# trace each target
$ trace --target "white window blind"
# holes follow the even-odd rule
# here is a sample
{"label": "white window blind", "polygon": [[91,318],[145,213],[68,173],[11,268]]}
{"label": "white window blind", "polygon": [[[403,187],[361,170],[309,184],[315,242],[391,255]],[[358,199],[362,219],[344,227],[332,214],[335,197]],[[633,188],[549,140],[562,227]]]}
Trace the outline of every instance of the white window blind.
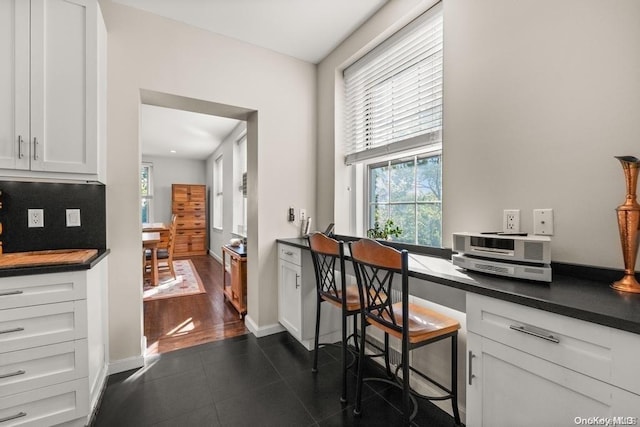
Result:
{"label": "white window blind", "polygon": [[441,2],[386,40],[352,65],[344,70],[346,127],[345,163],[350,164],[382,155],[427,145],[441,143],[442,115],[443,23]]}

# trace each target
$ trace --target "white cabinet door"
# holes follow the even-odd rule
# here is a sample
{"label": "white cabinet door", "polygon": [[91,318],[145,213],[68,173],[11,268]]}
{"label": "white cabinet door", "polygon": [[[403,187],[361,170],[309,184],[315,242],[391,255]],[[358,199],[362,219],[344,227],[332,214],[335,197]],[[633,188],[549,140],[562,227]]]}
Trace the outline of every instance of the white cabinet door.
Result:
{"label": "white cabinet door", "polygon": [[54,172],[87,173],[97,173],[97,106],[98,28],[96,0],[31,0],[31,120],[31,170]]}
{"label": "white cabinet door", "polygon": [[300,266],[281,259],[279,261],[279,279],[278,302],[278,321],[298,340],[302,339],[301,297],[302,274]]}
{"label": "white cabinet door", "polygon": [[468,365],[470,378],[467,387],[467,410],[466,425],[470,427],[479,426],[491,427],[510,426],[574,426],[576,417],[599,417],[638,416],[640,405],[640,396],[534,356],[472,333],[468,333],[467,340],[469,354]]}
{"label": "white cabinet door", "polygon": [[29,24],[29,2],[22,0],[2,0],[0,4],[0,168],[17,169],[29,169]]}

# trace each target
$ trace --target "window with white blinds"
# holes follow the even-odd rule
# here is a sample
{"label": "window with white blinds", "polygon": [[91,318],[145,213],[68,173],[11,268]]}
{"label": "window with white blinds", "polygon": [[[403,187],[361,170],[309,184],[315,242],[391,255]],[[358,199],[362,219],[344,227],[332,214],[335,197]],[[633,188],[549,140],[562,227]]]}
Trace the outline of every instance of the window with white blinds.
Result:
{"label": "window with white blinds", "polygon": [[443,30],[442,7],[439,3],[386,40],[344,71],[346,127],[346,165],[384,155],[428,145],[441,143],[442,116]]}

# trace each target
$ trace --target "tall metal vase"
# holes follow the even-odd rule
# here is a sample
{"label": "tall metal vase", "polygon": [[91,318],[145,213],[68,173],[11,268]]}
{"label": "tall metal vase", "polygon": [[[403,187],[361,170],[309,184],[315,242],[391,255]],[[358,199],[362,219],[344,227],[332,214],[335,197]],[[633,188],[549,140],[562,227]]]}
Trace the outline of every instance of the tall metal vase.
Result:
{"label": "tall metal vase", "polygon": [[638,250],[638,232],[640,225],[640,206],[636,199],[636,193],[638,174],[640,170],[640,159],[632,156],[615,156],[621,162],[625,178],[627,193],[625,203],[621,205],[616,209],[617,213],[619,230],[624,262],[624,277],[611,285],[611,287],[617,290],[627,292],[640,293],[640,283],[636,280],[635,273],[635,267]]}

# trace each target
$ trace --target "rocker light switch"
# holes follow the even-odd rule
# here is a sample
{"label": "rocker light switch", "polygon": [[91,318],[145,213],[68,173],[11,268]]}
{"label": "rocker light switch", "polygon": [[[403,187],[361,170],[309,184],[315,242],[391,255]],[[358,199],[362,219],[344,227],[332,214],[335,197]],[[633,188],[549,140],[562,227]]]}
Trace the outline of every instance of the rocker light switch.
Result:
{"label": "rocker light switch", "polygon": [[80,209],[66,209],[66,226],[69,227],[81,227]]}

